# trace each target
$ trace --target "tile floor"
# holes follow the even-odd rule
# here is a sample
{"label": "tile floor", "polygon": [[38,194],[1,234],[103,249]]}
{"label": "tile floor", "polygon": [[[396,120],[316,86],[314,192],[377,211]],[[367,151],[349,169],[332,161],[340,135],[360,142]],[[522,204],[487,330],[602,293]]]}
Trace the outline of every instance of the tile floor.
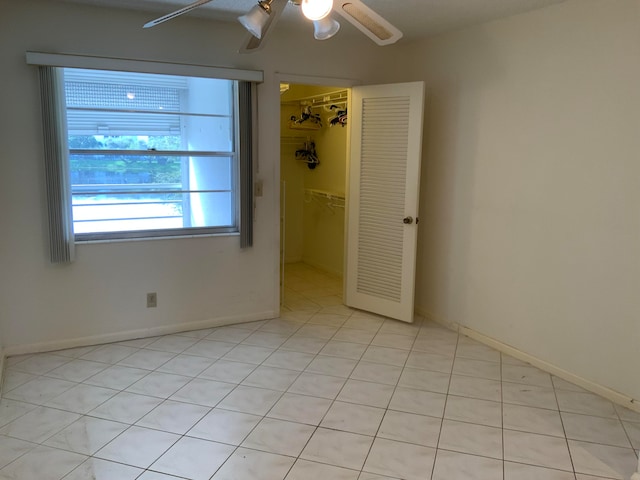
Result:
{"label": "tile floor", "polygon": [[294,264],[288,268],[284,309],[279,319],[34,355],[9,358],[0,408],[0,479],[25,480],[176,480],[382,480],[386,479],[447,480],[565,480],[628,479],[637,463],[636,449],[640,448],[640,416],[539,370],[435,324],[418,321],[411,326],[342,307],[338,280],[315,270]]}

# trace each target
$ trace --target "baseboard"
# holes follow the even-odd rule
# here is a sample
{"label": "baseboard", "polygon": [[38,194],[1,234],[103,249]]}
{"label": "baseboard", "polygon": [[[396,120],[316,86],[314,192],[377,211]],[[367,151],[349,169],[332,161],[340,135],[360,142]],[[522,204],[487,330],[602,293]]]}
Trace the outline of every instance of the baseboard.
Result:
{"label": "baseboard", "polygon": [[53,351],[79,347],[131,340],[139,338],[171,334],[188,331],[229,325],[269,319],[278,317],[278,313],[274,311],[265,311],[249,315],[236,315],[200,321],[176,324],[112,333],[45,342],[23,345],[5,347],[4,356],[9,356]]}
{"label": "baseboard", "polygon": [[448,321],[445,319],[435,315],[421,307],[416,306],[414,309],[415,313],[424,318],[425,320],[434,322],[458,333],[460,327],[458,323]]}
{"label": "baseboard", "polygon": [[557,366],[486,335],[478,332],[470,328],[448,321],[433,314],[420,307],[416,307],[416,312],[427,319],[435,322],[460,333],[488,346],[522,361],[526,362],[540,369],[578,386],[588,391],[601,396],[617,404],[629,409],[640,413],[640,401],[563,369]]}

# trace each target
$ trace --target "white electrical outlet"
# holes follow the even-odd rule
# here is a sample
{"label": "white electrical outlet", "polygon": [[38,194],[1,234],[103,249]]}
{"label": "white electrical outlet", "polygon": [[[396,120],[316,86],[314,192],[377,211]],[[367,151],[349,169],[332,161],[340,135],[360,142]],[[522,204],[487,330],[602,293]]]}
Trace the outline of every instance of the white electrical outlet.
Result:
{"label": "white electrical outlet", "polygon": [[155,292],[150,292],[152,293],[147,293],[147,308],[153,308],[157,307],[157,293]]}

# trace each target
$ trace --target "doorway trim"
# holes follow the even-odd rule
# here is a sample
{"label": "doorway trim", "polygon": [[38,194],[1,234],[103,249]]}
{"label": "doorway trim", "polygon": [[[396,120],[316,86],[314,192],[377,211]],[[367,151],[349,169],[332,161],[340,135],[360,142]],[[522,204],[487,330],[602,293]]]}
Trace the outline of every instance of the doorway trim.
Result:
{"label": "doorway trim", "polygon": [[[274,300],[278,317],[281,313],[280,270],[280,250],[281,238],[280,223],[281,195],[279,185],[280,185],[281,165],[281,148],[279,140],[282,134],[279,121],[277,129],[278,140],[275,154],[278,160],[275,164],[274,173],[274,181],[279,187],[274,189],[274,196],[276,200],[274,203],[274,211],[279,213],[275,217],[274,229],[277,233],[276,244],[278,248],[273,260],[274,272],[274,280],[276,287]],[[312,76],[279,72],[275,72],[274,77],[274,81],[271,94],[276,98],[280,99],[280,92],[279,89],[281,83],[288,83],[306,85],[350,88],[363,84],[360,80],[355,79],[330,77]],[[347,168],[349,164],[349,152],[350,150],[348,142],[346,156]],[[278,102],[278,113],[281,113],[280,100]],[[348,221],[345,211],[345,228]],[[347,170],[347,183],[345,187],[348,188],[348,167]],[[345,243],[346,241],[346,228],[345,230]],[[344,247],[346,252],[346,242]]]}

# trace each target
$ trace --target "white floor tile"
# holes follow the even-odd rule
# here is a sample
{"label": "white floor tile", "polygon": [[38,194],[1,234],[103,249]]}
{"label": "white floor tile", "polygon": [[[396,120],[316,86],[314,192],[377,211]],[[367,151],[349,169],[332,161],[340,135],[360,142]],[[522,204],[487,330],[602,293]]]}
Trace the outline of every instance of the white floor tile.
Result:
{"label": "white floor tile", "polygon": [[504,467],[504,480],[575,480],[574,474],[569,472],[522,464],[519,463],[505,462]]}
{"label": "white floor tile", "polygon": [[273,350],[275,349],[262,347],[246,345],[237,345],[223,357],[224,359],[252,364],[260,364],[275,351]]}
{"label": "white floor tile", "polygon": [[192,380],[190,377],[179,375],[157,372],[152,372],[125,389],[128,392],[144,395],[152,396],[164,399],[168,398]]}
{"label": "white floor tile", "polygon": [[237,387],[233,384],[198,378],[192,380],[170,397],[173,400],[191,403],[208,407],[215,407],[218,403]]}
{"label": "white floor tile", "polygon": [[108,344],[97,348],[81,356],[80,358],[93,361],[110,364],[114,364],[124,359],[137,352],[138,348],[129,347],[121,345],[112,344]]}
{"label": "white floor tile", "polygon": [[70,389],[49,401],[45,405],[51,407],[76,413],[85,414],[97,407],[118,393],[116,390],[90,385],[80,384]]}
{"label": "white floor tile", "polygon": [[569,440],[569,446],[574,467],[576,472],[586,474],[621,480],[627,480],[636,471],[637,465],[637,458],[632,449]]}
{"label": "white floor tile", "polygon": [[157,460],[153,463],[150,469],[164,473],[170,474],[195,480],[208,480],[228,458],[234,451],[234,446],[188,437],[184,437],[176,443]]}
{"label": "white floor tile", "polygon": [[75,359],[67,363],[50,371],[46,374],[47,376],[75,382],[81,382],[107,368],[108,365],[101,363],[78,359]]}
{"label": "white floor tile", "polygon": [[479,378],[484,378],[492,380],[501,380],[501,367],[500,363],[472,359],[461,357],[456,357],[453,367],[453,373],[457,375],[473,376]]}
{"label": "white floor tile", "polygon": [[41,405],[54,398],[78,384],[64,380],[45,377],[37,377],[24,384],[3,394],[3,398],[24,402]]}
{"label": "white floor tile", "polygon": [[467,479],[480,480],[503,480],[503,462],[496,459],[442,450],[438,450],[436,457],[432,480],[449,480],[458,479],[463,480]]}
{"label": "white floor tile", "polygon": [[187,432],[188,436],[234,445],[240,445],[248,435],[263,418],[260,416],[220,409],[217,408],[212,410]]}
{"label": "white floor tile", "polygon": [[219,408],[257,415],[265,415],[273,406],[282,395],[282,392],[246,386],[242,386],[237,387],[218,404]]}
{"label": "white floor tile", "polygon": [[336,357],[347,358],[358,360],[362,357],[367,347],[366,345],[350,342],[345,342],[334,340],[330,340],[320,352],[321,355],[336,356]]}
{"label": "white floor tile", "polygon": [[143,470],[139,468],[96,458],[90,458],[75,469],[68,475],[64,477],[64,480],[131,480],[138,479]]}
{"label": "white floor tile", "polygon": [[252,334],[252,332],[245,329],[241,329],[230,327],[225,328],[220,328],[213,331],[213,332],[206,336],[206,339],[209,340],[219,341],[233,343],[239,343],[241,342]]}
{"label": "white floor tile", "polygon": [[358,362],[353,359],[319,355],[311,362],[305,370],[305,372],[310,373],[335,376],[338,377],[348,378]]}
{"label": "white floor tile", "polygon": [[382,408],[386,408],[394,392],[394,387],[390,385],[361,381],[359,380],[349,379],[344,385],[337,398],[337,400],[345,402],[365,405]]}
{"label": "white floor tile", "polygon": [[572,464],[567,445],[567,441],[563,438],[554,437],[514,431],[504,430],[504,460],[515,462],[561,470],[572,471]]}
{"label": "white floor tile", "polygon": [[71,361],[70,358],[52,354],[42,353],[33,356],[11,367],[14,370],[37,375],[42,375],[55,369]]}
{"label": "white floor tile", "polygon": [[93,455],[101,448],[111,441],[128,428],[126,424],[119,423],[97,418],[83,416],[73,423],[45,441],[44,444],[52,447],[77,453],[87,455]]}
{"label": "white floor tile", "polygon": [[565,435],[563,425],[558,411],[518,405],[503,404],[503,425],[505,429],[515,430],[532,433],[562,437]]}
{"label": "white floor tile", "polygon": [[449,390],[449,394],[466,397],[499,402],[501,401],[501,381],[457,375],[452,375]]}
{"label": "white floor tile", "polygon": [[438,372],[450,374],[452,372],[453,362],[454,361],[453,357],[412,350],[408,357],[406,364],[407,367],[418,368]]}
{"label": "white floor tile", "polygon": [[202,406],[168,400],[163,402],[137,422],[136,425],[177,434],[185,434],[209,412],[210,408]]}
{"label": "white floor tile", "polygon": [[31,404],[7,399],[0,399],[0,427],[1,427],[22,416],[37,407]]}
{"label": "white floor tile", "polygon": [[160,372],[168,373],[193,377],[197,376],[212,365],[215,360],[197,356],[182,354],[178,355],[162,365],[156,370]]}
{"label": "white floor tile", "polygon": [[498,428],[449,420],[445,419],[442,425],[442,430],[439,441],[438,448],[457,452],[483,456],[502,460],[503,453],[502,436],[502,430]]}
{"label": "white floor tile", "polygon": [[437,393],[400,387],[397,387],[389,404],[389,409],[411,413],[442,418],[444,413],[446,395]]}
{"label": "white floor tile", "polygon": [[335,401],[322,421],[321,426],[326,428],[360,434],[364,435],[375,436],[382,421],[385,411],[384,409],[368,406]]}
{"label": "white floor tile", "polygon": [[369,362],[378,363],[403,367],[409,355],[409,351],[402,349],[378,346],[373,346],[373,345],[366,348],[366,350],[362,356],[361,360]]}
{"label": "white floor tile", "polygon": [[180,439],[180,436],[173,434],[136,426],[132,426],[101,449],[95,455],[95,457],[142,468],[147,468],[170,448],[174,443]]}
{"label": "white floor tile", "polygon": [[6,425],[0,431],[0,435],[4,435],[35,443],[40,443],[69,425],[81,417],[80,415],[45,407],[38,407]]}
{"label": "white floor tile", "polygon": [[316,356],[312,354],[287,350],[277,350],[267,358],[262,365],[278,368],[284,368],[299,371],[303,371]]}
{"label": "white floor tile", "polygon": [[618,418],[615,408],[611,402],[603,398],[591,393],[587,393],[567,391],[563,391],[557,390],[557,399],[561,411],[566,412],[613,418]]}
{"label": "white floor tile", "polygon": [[244,441],[241,445],[244,447],[277,454],[297,457],[300,453],[315,430],[313,426],[269,418],[264,418],[254,429]]}
{"label": "white floor tile", "polygon": [[442,424],[442,419],[438,418],[388,410],[384,416],[384,418],[377,434],[377,437],[425,446],[433,447],[437,446]]}
{"label": "white floor tile", "polygon": [[561,412],[562,419],[567,438],[582,441],[627,448],[631,448],[631,444],[620,420]]}
{"label": "white floor tile", "polygon": [[533,407],[558,410],[558,404],[556,398],[556,394],[553,389],[542,387],[503,382],[502,387],[503,402],[507,403]]}
{"label": "white floor tile", "polygon": [[37,446],[36,444],[18,439],[0,435],[0,469],[28,452]]}
{"label": "white floor tile", "polygon": [[405,368],[398,382],[399,386],[440,393],[447,393],[449,387],[450,375],[448,374],[420,369],[410,368]]}
{"label": "white floor tile", "polygon": [[549,388],[553,388],[550,374],[532,366],[506,365],[502,365],[502,379],[507,382],[518,383],[529,385],[534,385]]}
{"label": "white floor tile", "polygon": [[433,468],[436,450],[432,448],[377,438],[374,442],[363,469],[365,471],[410,480],[423,480]]}
{"label": "white floor tile", "polygon": [[244,380],[256,367],[256,365],[222,360],[217,360],[214,364],[200,373],[198,378],[200,378],[238,384]]}
{"label": "white floor tile", "polygon": [[502,427],[502,413],[504,406],[500,403],[486,400],[448,395],[447,400],[444,417],[448,419],[494,427]]}
{"label": "white floor tile", "polygon": [[84,383],[119,390],[123,390],[144,377],[151,373],[147,370],[114,365],[100,372],[85,380]]}
{"label": "white floor tile", "polygon": [[154,370],[167,362],[176,356],[176,353],[159,351],[153,350],[141,349],[122,360],[118,362],[119,365],[150,370]]}
{"label": "white floor tile", "polygon": [[364,463],[374,438],[352,433],[338,431],[321,428],[318,428],[311,438],[299,458],[356,470],[360,470]]}
{"label": "white floor tile", "polygon": [[111,420],[128,424],[133,424],[162,402],[163,400],[159,398],[142,395],[126,392],[121,392],[93,410],[88,414],[91,416]]}
{"label": "white floor tile", "polygon": [[291,421],[311,425],[318,425],[324,417],[332,403],[332,401],[328,399],[295,394],[291,393],[285,393],[272,408],[267,415],[268,417]]}
{"label": "white floor tile", "polygon": [[295,459],[290,457],[242,448],[240,448],[233,454],[212,478],[212,480],[240,480],[244,479],[259,480],[280,480],[284,479],[291,467]]}
{"label": "white floor tile", "polygon": [[86,460],[86,456],[81,455],[74,453],[43,446],[38,446],[0,470],[0,478],[8,480],[25,480],[29,479],[46,480],[59,480],[64,476]]}
{"label": "white floor tile", "polygon": [[399,378],[402,373],[402,368],[397,366],[373,363],[362,361],[357,364],[357,365],[352,372],[350,378],[365,381],[377,383],[381,383],[394,386],[398,383]]}
{"label": "white floor tile", "polygon": [[2,391],[6,393],[38,377],[37,375],[30,374],[10,369],[6,369],[4,373],[3,378]]}
{"label": "white floor tile", "polygon": [[301,373],[299,371],[263,366],[259,366],[242,381],[242,385],[246,385],[256,387],[266,388],[274,390],[286,391]]}
{"label": "white floor tile", "polygon": [[157,350],[163,352],[181,353],[198,341],[194,338],[176,335],[168,335],[159,338],[145,346],[144,349]]}
{"label": "white floor tile", "polygon": [[289,393],[293,393],[330,399],[335,399],[345,384],[346,379],[344,378],[306,373],[302,373],[291,386],[288,390]]}
{"label": "white floor tile", "polygon": [[298,459],[285,479],[288,480],[358,480],[359,472],[357,471],[329,465]]}
{"label": "white floor tile", "polygon": [[212,341],[204,339],[206,340],[201,340],[182,352],[184,354],[207,357],[205,358],[216,359],[221,358],[234,348],[236,347],[236,343],[217,341]]}

